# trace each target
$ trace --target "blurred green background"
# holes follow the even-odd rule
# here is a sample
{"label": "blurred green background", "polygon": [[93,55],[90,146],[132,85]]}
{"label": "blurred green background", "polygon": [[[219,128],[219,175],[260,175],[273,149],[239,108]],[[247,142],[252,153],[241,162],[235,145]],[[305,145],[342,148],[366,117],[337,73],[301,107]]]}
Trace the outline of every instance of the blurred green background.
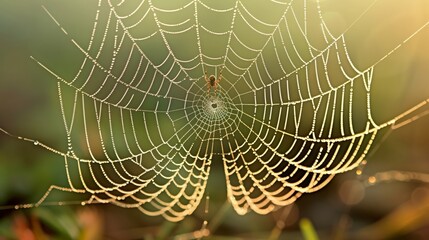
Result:
{"label": "blurred green background", "polygon": [[[198,230],[206,219],[213,231],[210,238],[217,239],[265,239],[271,236],[275,239],[304,239],[299,225],[300,219],[309,219],[321,239],[350,239],[363,237],[402,239],[422,239],[429,234],[429,185],[418,181],[394,181],[387,183],[378,183],[370,187],[364,185],[368,177],[378,173],[394,170],[416,172],[429,174],[429,117],[427,116],[392,132],[385,141],[377,143],[368,157],[362,176],[358,176],[353,172],[339,175],[325,188],[315,193],[303,195],[295,204],[263,217],[253,213],[242,216],[237,215],[227,202],[225,188],[214,184],[225,181],[222,168],[212,168],[207,193],[210,197],[208,214],[204,213],[205,199],[194,215],[178,223],[165,222],[161,217],[148,217],[132,209],[123,209],[108,205],[47,207],[25,210],[0,210],[0,239],[31,239],[22,237],[22,229],[30,229],[41,239],[139,239],[162,238],[169,236],[189,237],[188,233]],[[46,6],[57,18],[74,39],[86,43],[91,31],[97,1],[0,0],[0,127],[14,134],[31,138],[64,150],[66,143],[58,98],[56,81],[29,57],[34,57],[66,76],[71,75],[77,70],[82,57],[69,40],[42,9],[42,5]],[[372,65],[426,23],[429,19],[429,3],[425,0],[401,1],[377,1],[363,17],[358,18],[374,1],[367,0],[359,1],[325,0],[321,2],[324,19],[335,36],[347,30],[346,37],[350,54],[358,67],[362,69]],[[389,120],[429,97],[429,27],[427,27],[375,68],[372,93],[372,107],[375,120],[380,123]],[[0,133],[0,206],[36,202],[52,184],[66,186],[63,159],[41,148]],[[55,193],[56,201],[73,200],[76,196],[68,194]]]}

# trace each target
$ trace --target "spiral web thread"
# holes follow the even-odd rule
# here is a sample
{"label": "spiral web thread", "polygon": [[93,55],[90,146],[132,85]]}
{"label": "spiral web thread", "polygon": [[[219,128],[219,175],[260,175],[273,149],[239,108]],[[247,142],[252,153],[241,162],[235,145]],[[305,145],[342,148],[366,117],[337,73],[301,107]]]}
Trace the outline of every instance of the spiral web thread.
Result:
{"label": "spiral web thread", "polygon": [[[58,93],[67,139],[68,151],[54,150],[39,142],[33,142],[64,157],[69,187],[52,186],[35,206],[42,205],[53,189],[88,194],[92,196],[81,204],[110,203],[127,208],[136,208],[148,215],[161,215],[172,221],[177,221],[194,212],[204,194],[212,162],[223,162],[228,198],[237,212],[242,215],[251,210],[261,214],[265,214],[295,201],[301,194],[321,189],[337,174],[356,168],[364,158],[382,129],[394,126],[404,117],[427,104],[427,100],[386,123],[378,124],[373,120],[371,112],[371,85],[375,64],[364,70],[356,68],[348,52],[344,33],[339,36],[332,35],[324,20],[319,2],[295,1],[267,1],[262,4],[255,1],[170,1],[162,3],[151,1],[125,1],[99,0],[89,43],[85,44],[73,39],[49,11],[45,10],[81,54],[83,60],[74,77],[65,77],[38,60],[32,58],[58,80]],[[223,74],[216,93],[206,82],[204,72],[217,76],[221,69]],[[401,44],[403,44],[428,25],[427,23]]]}

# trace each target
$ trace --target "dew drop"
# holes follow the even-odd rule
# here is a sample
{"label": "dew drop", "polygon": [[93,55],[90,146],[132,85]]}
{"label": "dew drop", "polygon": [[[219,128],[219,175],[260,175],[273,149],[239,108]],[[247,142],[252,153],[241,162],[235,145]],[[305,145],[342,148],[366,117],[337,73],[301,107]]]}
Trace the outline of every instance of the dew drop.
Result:
{"label": "dew drop", "polygon": [[34,141],[33,144],[37,146],[38,144],[39,146],[39,142],[38,141]]}
{"label": "dew drop", "polygon": [[377,180],[376,177],[372,176],[368,178],[368,183],[373,184],[375,184]]}

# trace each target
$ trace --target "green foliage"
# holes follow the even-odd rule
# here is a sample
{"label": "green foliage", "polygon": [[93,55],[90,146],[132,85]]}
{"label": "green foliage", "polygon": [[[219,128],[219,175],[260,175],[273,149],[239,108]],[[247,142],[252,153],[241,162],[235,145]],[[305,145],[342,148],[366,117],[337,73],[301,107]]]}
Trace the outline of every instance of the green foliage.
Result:
{"label": "green foliage", "polygon": [[310,220],[304,218],[300,220],[300,228],[301,230],[305,240],[319,240],[318,236]]}

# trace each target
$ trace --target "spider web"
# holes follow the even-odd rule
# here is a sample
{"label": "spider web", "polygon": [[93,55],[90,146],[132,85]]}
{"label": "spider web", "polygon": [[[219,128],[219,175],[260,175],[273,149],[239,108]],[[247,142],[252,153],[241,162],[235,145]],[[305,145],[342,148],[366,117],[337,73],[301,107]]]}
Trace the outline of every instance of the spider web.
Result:
{"label": "spider web", "polygon": [[[255,1],[234,1],[228,2],[191,0],[160,2],[99,0],[91,34],[88,43],[77,41],[62,26],[52,12],[46,11],[80,53],[83,59],[74,76],[66,77],[35,58],[36,62],[58,80],[58,93],[67,141],[68,149],[64,151],[52,149],[38,141],[33,142],[64,157],[69,187],[52,186],[35,206],[42,205],[52,190],[91,194],[90,198],[81,204],[110,203],[127,208],[136,208],[148,215],[161,215],[172,221],[177,221],[194,212],[204,195],[212,162],[222,162],[225,174],[227,195],[235,210],[242,215],[252,210],[263,215],[291,203],[303,194],[321,189],[336,175],[356,168],[364,159],[382,129],[401,125],[404,117],[427,104],[427,100],[392,120],[381,124],[373,121],[371,105],[371,86],[375,66],[396,49],[365,70],[357,68],[348,52],[345,31],[338,36],[332,34],[323,17],[319,1],[267,1],[262,4]],[[204,73],[217,76],[222,69],[222,78],[215,93],[208,85]],[[428,25],[427,23],[402,43],[404,43]]]}

